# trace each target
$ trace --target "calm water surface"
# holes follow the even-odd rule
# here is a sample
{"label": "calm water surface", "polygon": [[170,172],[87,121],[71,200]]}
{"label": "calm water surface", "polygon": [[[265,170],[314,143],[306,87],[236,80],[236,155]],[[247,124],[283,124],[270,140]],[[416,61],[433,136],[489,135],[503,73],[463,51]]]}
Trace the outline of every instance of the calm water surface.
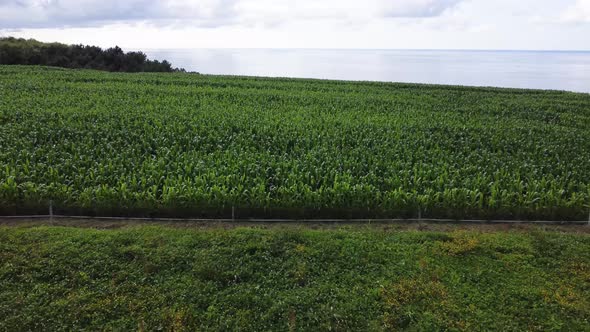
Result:
{"label": "calm water surface", "polygon": [[424,83],[545,89],[565,90],[583,92],[590,92],[590,52],[504,51],[450,51],[428,50],[346,50],[324,49],[192,49],[190,50],[151,50],[145,51],[150,58],[167,59],[175,66],[207,74],[251,75],[258,76],[314,78]]}

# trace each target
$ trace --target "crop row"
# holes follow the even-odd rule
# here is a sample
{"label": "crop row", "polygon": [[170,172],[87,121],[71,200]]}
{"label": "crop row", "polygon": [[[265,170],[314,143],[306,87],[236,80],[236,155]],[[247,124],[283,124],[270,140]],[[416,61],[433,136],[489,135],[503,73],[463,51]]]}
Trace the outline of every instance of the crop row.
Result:
{"label": "crop row", "polygon": [[407,217],[460,218],[586,219],[590,208],[590,95],[562,92],[379,83],[210,76],[186,74],[119,74],[3,65],[0,70],[0,209],[3,214],[46,213],[49,200],[65,213],[108,215],[228,217],[235,206],[240,217]]}

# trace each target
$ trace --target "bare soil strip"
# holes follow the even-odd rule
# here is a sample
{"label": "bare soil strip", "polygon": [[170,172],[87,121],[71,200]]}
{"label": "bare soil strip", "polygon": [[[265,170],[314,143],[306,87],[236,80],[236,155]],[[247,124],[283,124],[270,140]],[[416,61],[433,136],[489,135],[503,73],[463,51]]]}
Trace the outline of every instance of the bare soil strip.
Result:
{"label": "bare soil strip", "polygon": [[0,217],[0,226],[15,227],[35,227],[46,226],[75,227],[105,229],[112,229],[147,226],[162,226],[174,228],[209,229],[231,229],[238,228],[287,229],[335,230],[339,229],[354,230],[362,230],[371,229],[387,231],[435,231],[450,232],[460,230],[465,230],[486,232],[509,231],[550,231],[568,233],[590,234],[590,224],[575,223],[512,221],[506,221],[484,222],[480,221],[394,220],[312,220],[305,221],[299,220],[233,220],[229,219],[209,220],[124,218],[112,218],[98,217],[94,218],[58,217],[31,217]]}

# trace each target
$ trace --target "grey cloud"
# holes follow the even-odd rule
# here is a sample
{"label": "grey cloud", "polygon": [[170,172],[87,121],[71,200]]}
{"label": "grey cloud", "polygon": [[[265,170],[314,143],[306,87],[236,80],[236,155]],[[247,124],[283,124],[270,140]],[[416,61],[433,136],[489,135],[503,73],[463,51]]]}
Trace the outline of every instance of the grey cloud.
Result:
{"label": "grey cloud", "polygon": [[388,5],[384,6],[383,16],[386,17],[396,18],[403,17],[411,17],[415,18],[422,17],[433,17],[438,16],[447,10],[454,7],[464,0],[412,0],[408,1],[404,0],[394,0],[392,1],[388,1]]}
{"label": "grey cloud", "polygon": [[127,0],[123,1],[111,0],[0,0],[0,28],[44,28],[77,27],[100,26],[114,23],[148,21],[158,24],[170,24],[179,20],[190,20],[194,25],[214,26],[218,24],[228,24],[235,15],[233,7],[236,0],[224,0],[202,1],[197,4],[190,2],[183,3],[179,1]]}
{"label": "grey cloud", "polygon": [[186,26],[215,27],[239,24],[247,25],[281,23],[294,20],[321,20],[326,18],[347,20],[364,19],[371,17],[432,17],[440,15],[448,9],[453,7],[463,0],[299,0],[224,0],[41,0],[0,0],[0,29],[87,27],[101,26],[109,24],[143,22],[159,26]]}

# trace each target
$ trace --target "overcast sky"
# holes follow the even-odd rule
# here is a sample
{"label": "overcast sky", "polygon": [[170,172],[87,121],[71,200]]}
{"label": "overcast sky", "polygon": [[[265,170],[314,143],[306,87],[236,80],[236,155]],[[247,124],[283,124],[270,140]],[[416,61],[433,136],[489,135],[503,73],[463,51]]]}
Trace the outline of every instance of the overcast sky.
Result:
{"label": "overcast sky", "polygon": [[0,0],[0,36],[17,36],[48,41],[91,44],[105,47],[115,45],[130,49],[169,48],[367,48],[398,49],[483,49],[590,50],[590,0],[194,0]]}

